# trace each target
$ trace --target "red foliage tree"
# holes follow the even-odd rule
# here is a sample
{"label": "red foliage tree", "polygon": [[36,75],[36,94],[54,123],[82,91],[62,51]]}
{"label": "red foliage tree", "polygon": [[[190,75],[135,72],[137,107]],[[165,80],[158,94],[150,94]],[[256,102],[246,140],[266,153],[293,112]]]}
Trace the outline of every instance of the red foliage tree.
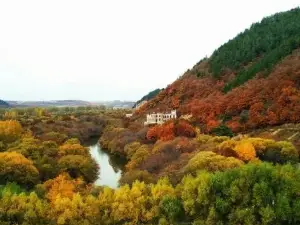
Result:
{"label": "red foliage tree", "polygon": [[188,123],[188,122],[184,120],[180,120],[175,126],[175,135],[177,136],[194,137],[195,137],[196,133],[194,127]]}

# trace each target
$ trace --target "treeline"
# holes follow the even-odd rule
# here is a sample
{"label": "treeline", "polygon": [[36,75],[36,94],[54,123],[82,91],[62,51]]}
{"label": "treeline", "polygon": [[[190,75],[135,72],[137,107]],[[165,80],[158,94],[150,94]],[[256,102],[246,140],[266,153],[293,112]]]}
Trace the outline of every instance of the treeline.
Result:
{"label": "treeline", "polygon": [[[0,121],[0,224],[62,224],[113,224],[117,225],[126,224],[157,224],[161,225],[178,224],[299,224],[300,216],[298,212],[300,206],[299,187],[300,189],[299,152],[290,142],[242,136],[230,137],[205,135],[189,121],[184,119],[171,120],[164,124],[144,128],[140,122],[126,121],[124,117],[125,111],[109,111],[101,116],[107,116],[104,133],[101,138],[102,147],[114,154],[121,155],[127,159],[124,173],[121,178],[119,188],[115,189],[92,185],[101,170],[92,159],[88,149],[80,144],[78,139],[70,138],[69,134],[63,132],[48,136],[48,133],[36,135],[31,130],[36,122],[45,128],[50,120],[54,120],[54,124],[61,124],[55,119],[60,117],[69,118],[63,125],[73,127],[76,121],[80,124],[81,115],[94,124],[92,118],[101,112],[96,109],[88,109],[63,113],[58,115],[45,109],[36,109],[32,111],[21,113],[14,110],[9,110],[2,114],[4,119],[14,117],[28,125],[24,128],[17,120],[9,119]],[[221,128],[216,133],[220,135],[227,134],[225,129]]]}
{"label": "treeline", "polygon": [[[126,128],[122,127],[108,127],[101,139],[102,146],[115,154],[120,154],[128,158],[125,172],[120,181],[122,186],[112,193],[107,191],[100,192],[99,199],[105,193],[111,201],[106,212],[111,213],[105,223],[128,224],[191,224],[195,225],[210,224],[297,224],[300,218],[296,211],[300,206],[300,200],[297,190],[300,184],[300,173],[296,166],[299,161],[299,151],[289,142],[243,136],[233,137],[202,135],[199,130],[185,120],[175,120],[149,128],[145,127],[138,127],[138,124],[132,123]],[[125,208],[121,211],[113,211],[121,205]],[[160,200],[156,201],[154,195],[159,196]],[[158,207],[154,211],[153,201]],[[120,190],[127,194],[120,194]],[[265,161],[273,164],[262,162]],[[118,220],[114,219],[118,216]]]}
{"label": "treeline", "polygon": [[260,23],[253,24],[250,29],[246,29],[245,31],[216,50],[213,54],[209,61],[210,69],[214,77],[218,78],[229,70],[238,73],[233,80],[225,85],[224,89],[225,93],[229,91],[233,88],[245,83],[248,80],[254,77],[257,73],[261,72],[265,75],[268,75],[275,65],[286,56],[292,53],[293,50],[300,47],[300,25],[298,21],[300,20],[300,9],[296,8],[287,12],[279,13],[269,17],[264,18]]}
{"label": "treeline", "polygon": [[299,162],[299,152],[292,143],[285,141],[276,141],[268,139],[256,138],[246,137],[248,136],[230,137],[231,133],[221,127],[220,130],[216,130],[216,134],[230,136],[213,136],[202,134],[199,129],[191,125],[188,121],[180,119],[180,120],[169,121],[164,124],[151,127],[140,127],[139,129],[137,124],[131,124],[129,128],[108,126],[105,131],[100,140],[101,146],[114,154],[126,157],[128,161],[121,179],[121,184],[132,184],[134,180],[141,180],[147,183],[156,182],[159,178],[167,176],[172,184],[177,184],[186,175],[190,173],[194,174],[199,170],[218,171],[240,166],[251,161],[256,160],[282,164],[290,163],[294,164]]}
{"label": "treeline", "polygon": [[15,182],[27,189],[31,188],[38,184],[42,183],[48,180],[56,177],[60,174],[66,172],[73,178],[82,178],[84,182],[91,183],[96,180],[98,173],[98,168],[96,163],[90,156],[88,148],[82,146],[78,140],[79,139],[68,139],[60,145],[61,139],[43,141],[32,136],[31,132],[23,130],[22,126],[16,120],[10,120],[8,121],[0,121],[0,184],[4,185],[8,182]]}
{"label": "treeline", "polygon": [[144,101],[148,101],[155,97],[162,89],[156,89],[150,92],[146,95],[144,96],[134,104],[133,108],[135,107],[140,103]]}
{"label": "treeline", "polygon": [[33,134],[35,136],[44,141],[59,141],[59,145],[69,138],[77,138],[82,142],[86,141],[91,137],[97,137],[101,135],[105,126],[115,119],[121,123],[121,119],[128,110],[117,110],[107,109],[102,106],[81,106],[79,107],[66,107],[28,108],[0,109],[0,119],[5,120],[15,120],[19,121],[25,130],[30,130]]}
{"label": "treeline", "polygon": [[72,180],[66,175],[61,175],[56,178],[45,183],[34,191],[25,191],[13,184],[8,184],[0,189],[1,193],[0,210],[1,224],[88,224],[133,224],[158,224],[162,225],[175,224],[211,225],[218,224],[300,224],[300,200],[299,196],[300,178],[300,171],[291,165],[279,166],[263,163],[253,163],[222,172],[211,173],[213,172],[200,171],[195,175],[186,175],[177,186],[172,186],[167,179],[160,179],[156,184],[147,184],[136,180],[131,186],[125,185],[115,190],[105,187],[87,189],[81,180]]}

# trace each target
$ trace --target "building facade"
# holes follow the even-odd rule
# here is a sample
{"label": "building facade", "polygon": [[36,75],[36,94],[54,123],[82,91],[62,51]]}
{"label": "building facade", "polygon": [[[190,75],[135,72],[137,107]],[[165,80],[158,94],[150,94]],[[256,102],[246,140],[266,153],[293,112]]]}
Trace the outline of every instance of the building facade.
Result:
{"label": "building facade", "polygon": [[172,119],[176,119],[177,117],[177,115],[176,110],[173,110],[169,113],[155,113],[147,114],[146,119],[146,121],[144,123],[145,127],[147,125],[162,124],[167,121]]}

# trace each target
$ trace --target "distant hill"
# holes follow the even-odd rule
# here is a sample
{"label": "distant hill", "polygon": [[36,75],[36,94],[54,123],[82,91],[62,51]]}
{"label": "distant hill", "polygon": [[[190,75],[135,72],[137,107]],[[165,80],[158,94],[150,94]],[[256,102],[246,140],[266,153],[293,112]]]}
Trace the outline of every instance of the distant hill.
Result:
{"label": "distant hill", "polygon": [[132,108],[132,107],[135,103],[132,101],[124,101],[118,100],[114,100],[112,101],[104,101],[90,102],[94,105],[102,105],[107,107],[116,108],[122,108],[127,109]]}
{"label": "distant hill", "polygon": [[91,105],[91,103],[86,101],[76,100],[54,100],[52,101],[9,101],[9,104],[16,107],[41,107],[58,106],[86,106]]}
{"label": "distant hill", "polygon": [[0,99],[0,108],[9,107],[9,104],[6,102]]}
{"label": "distant hill", "polygon": [[260,23],[256,23],[217,49],[210,58],[203,59],[165,89],[143,106],[134,116],[138,118],[150,111],[163,111],[177,108],[178,116],[187,114],[192,116],[192,122],[200,126],[203,131],[209,131],[213,128],[223,123],[236,132],[288,123],[295,123],[300,122],[300,18],[300,8],[292,10],[264,18]]}
{"label": "distant hill", "polygon": [[164,90],[162,89],[156,89],[150,92],[146,95],[144,96],[134,104],[133,108],[141,102],[144,101],[148,101],[155,97],[161,90]]}

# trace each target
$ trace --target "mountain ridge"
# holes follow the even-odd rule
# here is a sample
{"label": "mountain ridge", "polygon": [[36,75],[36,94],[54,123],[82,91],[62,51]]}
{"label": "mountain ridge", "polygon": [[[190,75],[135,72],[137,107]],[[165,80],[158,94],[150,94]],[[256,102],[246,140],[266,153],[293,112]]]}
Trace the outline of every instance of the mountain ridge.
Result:
{"label": "mountain ridge", "polygon": [[155,97],[161,90],[164,90],[162,89],[158,88],[154,90],[149,92],[149,93],[145,95],[139,100],[134,104],[133,108],[134,108],[140,103],[144,101],[148,101]]}

